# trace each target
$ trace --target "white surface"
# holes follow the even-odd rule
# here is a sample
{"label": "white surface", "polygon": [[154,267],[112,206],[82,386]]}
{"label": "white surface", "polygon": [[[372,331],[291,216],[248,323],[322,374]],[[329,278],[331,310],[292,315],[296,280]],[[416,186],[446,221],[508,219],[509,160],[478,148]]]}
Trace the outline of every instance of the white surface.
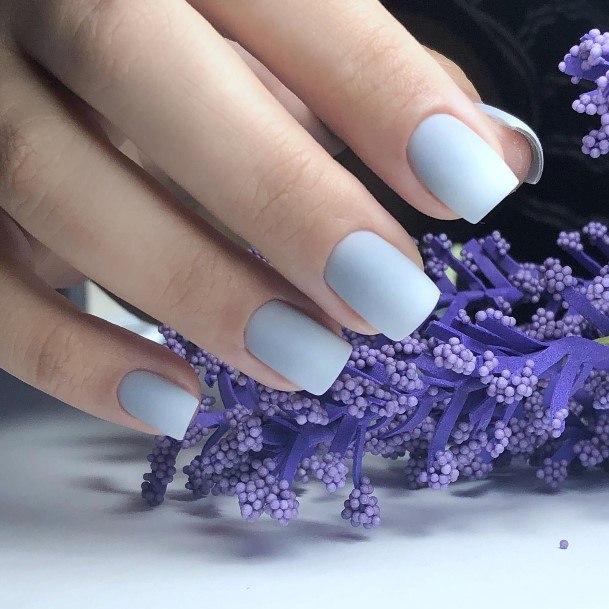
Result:
{"label": "white surface", "polygon": [[[0,424],[3,465],[0,469],[0,608],[5,609],[133,609],[158,607],[281,608],[357,609],[366,607],[493,608],[605,609],[609,601],[604,593],[609,555],[609,485],[600,473],[555,494],[540,491],[532,471],[505,473],[488,482],[456,484],[451,492],[403,491],[399,464],[376,460],[369,467],[381,503],[383,524],[373,532],[353,528],[338,517],[346,492],[331,497],[321,492],[321,485],[311,485],[301,498],[301,519],[285,529],[266,519],[253,524],[241,521],[234,498],[206,498],[193,503],[184,487],[182,473],[172,486],[165,504],[151,511],[140,502],[139,487],[150,445],[149,438],[87,417],[59,406],[37,415],[25,405],[18,417]],[[557,549],[561,537],[571,542],[567,551]]]}

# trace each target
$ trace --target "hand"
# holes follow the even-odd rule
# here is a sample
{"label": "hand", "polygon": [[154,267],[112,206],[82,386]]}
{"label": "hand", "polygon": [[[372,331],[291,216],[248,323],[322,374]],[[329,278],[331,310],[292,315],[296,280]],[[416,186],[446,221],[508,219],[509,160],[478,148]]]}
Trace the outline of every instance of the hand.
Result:
{"label": "hand", "polygon": [[[347,3],[337,0],[230,0],[0,0],[0,308],[3,324],[0,366],[27,382],[93,415],[144,431],[182,436],[197,407],[201,387],[191,367],[168,350],[77,310],[52,289],[82,273],[126,301],[169,324],[201,346],[268,386],[324,393],[347,361],[351,348],[340,336],[341,324],[362,333],[382,333],[401,340],[423,322],[436,305],[438,290],[420,269],[420,258],[411,238],[354,177],[331,158],[340,137],[391,187],[414,207],[436,218],[479,220],[524,180],[536,181],[541,168],[540,147],[531,148],[518,130],[535,143],[533,132],[507,115],[497,117],[511,128],[502,127],[476,105],[476,91],[454,64],[420,46],[376,0]],[[119,147],[127,139],[152,169],[165,175],[222,224],[262,252],[273,265],[269,267],[211,227]]]}

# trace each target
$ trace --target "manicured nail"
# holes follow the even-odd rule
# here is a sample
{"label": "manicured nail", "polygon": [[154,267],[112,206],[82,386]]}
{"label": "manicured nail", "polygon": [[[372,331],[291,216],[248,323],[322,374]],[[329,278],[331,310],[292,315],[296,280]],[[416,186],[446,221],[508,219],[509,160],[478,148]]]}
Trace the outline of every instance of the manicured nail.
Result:
{"label": "manicured nail", "polygon": [[340,297],[369,323],[392,340],[401,340],[418,328],[433,311],[440,297],[440,292],[436,286],[418,266],[395,247],[373,232],[357,231],[347,236],[335,247],[326,264],[325,281]]}
{"label": "manicured nail", "polygon": [[520,119],[504,111],[492,106],[481,103],[475,105],[477,105],[482,111],[499,124],[523,135],[529,144],[532,152],[532,160],[528,175],[525,179],[525,182],[531,184],[537,184],[540,180],[543,173],[544,165],[544,157],[543,148],[541,142],[533,129]]}
{"label": "manicured nail", "polygon": [[256,310],[249,319],[245,331],[245,346],[253,355],[290,381],[313,394],[321,395],[329,388],[339,375],[350,356],[352,349],[350,344],[319,323],[292,306],[277,300],[268,302]]}
{"label": "manicured nail", "polygon": [[518,186],[518,179],[497,152],[493,149],[477,134],[465,124],[453,116],[445,114],[437,114],[424,119],[412,134],[408,147],[408,155],[412,169],[417,176],[438,199],[462,217],[472,223],[477,223]]}
{"label": "manicured nail", "polygon": [[182,388],[151,372],[140,370],[136,370],[127,374],[120,383],[118,390],[118,399],[124,409],[135,417],[159,431],[162,435],[167,435],[179,440],[183,439],[189,425],[199,406],[199,400]]}

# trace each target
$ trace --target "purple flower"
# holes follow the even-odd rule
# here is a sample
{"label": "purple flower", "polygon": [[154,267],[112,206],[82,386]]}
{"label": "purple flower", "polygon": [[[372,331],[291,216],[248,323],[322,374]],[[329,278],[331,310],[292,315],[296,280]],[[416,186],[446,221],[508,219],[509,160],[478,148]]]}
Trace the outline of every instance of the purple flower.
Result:
{"label": "purple flower", "polygon": [[582,36],[579,44],[572,47],[559,65],[559,70],[572,77],[571,81],[575,84],[579,84],[582,80],[592,82],[597,88],[589,92],[582,93],[572,104],[572,109],[579,113],[593,116],[600,115],[600,127],[592,130],[582,140],[582,152],[595,158],[605,155],[609,152],[609,32],[602,33],[597,28]]}
{"label": "purple flower", "polygon": [[[145,475],[141,493],[151,506],[160,504],[175,473],[179,450],[201,444],[200,451],[185,468],[186,486],[197,498],[218,494],[236,497],[242,515],[248,522],[267,516],[285,526],[299,515],[296,486],[319,480],[331,494],[353,483],[340,516],[355,526],[370,528],[380,523],[380,509],[372,484],[363,471],[363,456],[368,453],[404,462],[404,487],[444,489],[461,478],[478,480],[489,476],[495,468],[520,459],[534,468],[537,478],[555,490],[571,472],[609,466],[609,347],[602,343],[609,334],[609,245],[606,226],[591,222],[581,231],[560,233],[557,244],[571,260],[547,259],[543,264],[521,263],[511,257],[511,245],[496,231],[487,238],[469,241],[456,258],[447,236],[425,235],[420,243],[427,270],[443,293],[434,316],[409,337],[397,342],[380,335],[371,337],[344,330],[353,347],[352,356],[331,388],[322,396],[274,390],[257,383],[164,325],[160,327],[168,348],[189,362],[209,386],[218,385],[224,409],[214,410],[211,398],[205,398],[183,442],[159,436],[150,457],[151,471]],[[573,268],[583,268],[582,276],[574,274]]]}

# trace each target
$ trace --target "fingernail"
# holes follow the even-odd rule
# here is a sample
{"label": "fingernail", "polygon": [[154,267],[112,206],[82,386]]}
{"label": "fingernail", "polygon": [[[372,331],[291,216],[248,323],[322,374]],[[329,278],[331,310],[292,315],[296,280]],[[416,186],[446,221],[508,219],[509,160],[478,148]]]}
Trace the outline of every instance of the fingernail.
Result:
{"label": "fingernail", "polygon": [[544,168],[544,157],[543,148],[541,142],[533,129],[520,119],[504,111],[492,106],[481,103],[476,104],[482,111],[499,124],[523,135],[529,144],[532,152],[532,160],[528,175],[525,179],[525,183],[536,184],[540,181]]}
{"label": "fingernail", "polygon": [[350,356],[352,349],[349,343],[339,337],[327,328],[290,305],[277,300],[268,302],[256,310],[249,319],[245,331],[245,346],[253,355],[290,381],[313,394],[321,395],[329,388],[339,375]]}
{"label": "fingernail", "polygon": [[326,264],[325,281],[340,297],[369,323],[392,340],[400,340],[409,335],[423,323],[435,308],[440,296],[440,291],[433,282],[417,265],[395,247],[373,232],[357,231],[347,236],[335,247]]}
{"label": "fingernail", "polygon": [[424,119],[412,134],[408,147],[408,155],[412,169],[417,176],[438,199],[462,217],[472,223],[477,223],[495,207],[519,185],[518,179],[497,152],[469,127],[455,117],[445,114],[437,114]]}
{"label": "fingernail", "polygon": [[198,410],[199,400],[182,388],[151,372],[140,370],[136,370],[127,374],[120,383],[118,390],[118,399],[123,408],[133,416],[154,428],[162,434],[179,440],[183,438],[193,417]]}

